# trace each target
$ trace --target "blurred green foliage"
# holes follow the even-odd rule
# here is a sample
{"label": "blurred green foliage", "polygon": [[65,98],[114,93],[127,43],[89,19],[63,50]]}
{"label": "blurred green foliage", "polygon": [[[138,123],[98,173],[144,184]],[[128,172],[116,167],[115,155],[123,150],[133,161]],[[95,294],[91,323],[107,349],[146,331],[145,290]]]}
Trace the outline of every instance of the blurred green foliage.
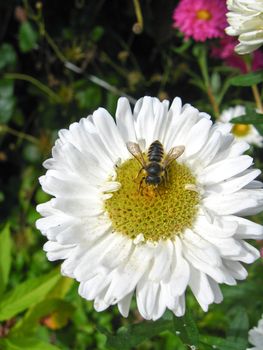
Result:
{"label": "blurred green foliage", "polygon": [[[262,260],[250,267],[247,281],[239,283],[238,287],[223,286],[225,298],[221,305],[213,305],[208,313],[203,313],[189,292],[188,304],[193,313],[179,319],[174,318],[169,312],[158,322],[142,321],[133,302],[131,313],[127,320],[122,318],[115,307],[101,313],[95,312],[91,303],[79,298],[77,291],[77,283],[60,276],[59,268],[48,262],[42,249],[45,240],[35,228],[35,222],[38,217],[34,207],[50,198],[40,190],[37,178],[44,172],[41,164],[49,155],[58,130],[87,115],[100,106],[104,106],[114,115],[118,96],[128,94],[131,101],[146,94],[171,99],[178,95],[198,108],[211,114],[214,119],[223,108],[241,102],[247,106],[248,114],[237,121],[245,124],[248,118],[256,120],[258,130],[262,131],[262,120],[258,123],[250,86],[262,82],[262,71],[241,76],[237,70],[223,65],[210,55],[208,44],[197,45],[191,41],[183,41],[180,33],[172,29],[171,14],[178,1],[141,1],[144,27],[141,33],[137,35],[131,30],[136,20],[133,2],[111,1],[60,0],[51,2],[21,1],[0,2],[0,8],[3,18],[0,24],[0,161],[1,167],[0,190],[1,225],[0,244],[0,350],[105,349],[169,349],[186,350],[191,345],[201,349],[241,350],[247,348],[247,330],[255,325],[263,311]],[[257,166],[262,168],[262,155],[258,150],[254,150]],[[255,220],[262,223],[262,216],[256,216]]]}

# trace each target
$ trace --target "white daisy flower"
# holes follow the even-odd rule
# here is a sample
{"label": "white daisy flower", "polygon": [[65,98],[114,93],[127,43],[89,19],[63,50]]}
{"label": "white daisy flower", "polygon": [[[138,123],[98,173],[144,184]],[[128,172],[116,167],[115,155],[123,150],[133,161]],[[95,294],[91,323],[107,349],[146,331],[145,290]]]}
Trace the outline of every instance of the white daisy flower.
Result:
{"label": "white daisy flower", "polygon": [[247,142],[247,143],[255,145],[259,147],[262,147],[263,143],[263,138],[255,127],[251,124],[234,124],[230,122],[235,118],[240,116],[245,115],[246,111],[245,107],[240,105],[237,105],[239,106],[228,108],[227,110],[223,111],[218,120],[220,122],[229,124],[232,128],[232,130],[231,130],[234,135],[238,140]]}
{"label": "white daisy flower", "polygon": [[246,54],[256,50],[263,44],[263,4],[262,0],[227,0],[227,7],[229,11],[226,15],[228,22],[230,26],[226,28],[226,33],[231,36],[237,36],[240,43],[236,46],[235,51],[239,54]]}
{"label": "white daisy flower", "polygon": [[249,331],[249,342],[255,347],[247,349],[248,350],[262,350],[263,348],[263,314],[262,317],[259,321],[258,324],[258,326],[253,328]]}
{"label": "white daisy flower", "polygon": [[[185,311],[185,292],[188,285],[204,311],[208,311],[209,304],[222,302],[222,296],[219,284],[235,285],[237,280],[246,279],[247,272],[240,262],[251,263],[259,257],[259,251],[243,240],[248,238],[263,239],[263,227],[240,216],[259,213],[263,208],[263,190],[260,182],[254,180],[261,172],[252,168],[253,159],[247,155],[242,155],[249,147],[247,143],[235,140],[228,125],[213,125],[208,115],[187,104],[182,107],[181,98],[175,98],[170,108],[168,101],[160,102],[157,98],[145,97],[137,101],[133,113],[126,98],[119,98],[116,113],[116,125],[110,114],[103,108],[99,108],[90,116],[70,125],[69,130],[61,130],[52,152],[52,158],[43,163],[48,172],[39,179],[43,190],[55,197],[46,203],[38,205],[37,209],[43,217],[36,222],[37,228],[49,239],[44,248],[50,261],[63,258],[62,273],[80,282],[79,294],[88,300],[93,300],[96,311],[104,310],[116,303],[122,316],[128,316],[132,297],[135,293],[139,312],[144,318],[156,320],[161,317],[167,308],[173,311],[175,315],[182,316]],[[161,184],[155,187],[147,183],[150,170],[140,172],[141,164],[127,149],[127,142],[139,144],[144,154],[144,162],[149,163],[146,153],[155,140],[160,141],[166,155],[174,147],[184,145],[185,151],[166,167],[168,176],[164,176],[164,171],[159,172]]]}

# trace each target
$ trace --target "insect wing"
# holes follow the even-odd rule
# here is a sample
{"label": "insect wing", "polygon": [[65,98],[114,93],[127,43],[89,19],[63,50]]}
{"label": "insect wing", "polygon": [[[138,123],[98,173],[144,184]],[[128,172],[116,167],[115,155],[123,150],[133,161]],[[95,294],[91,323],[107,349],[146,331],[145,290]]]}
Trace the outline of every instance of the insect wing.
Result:
{"label": "insect wing", "polygon": [[130,153],[135,157],[140,164],[144,167],[146,166],[145,160],[143,156],[142,152],[139,145],[136,143],[131,142],[127,142],[127,148]]}
{"label": "insect wing", "polygon": [[164,168],[168,166],[172,161],[176,159],[182,155],[185,149],[185,146],[181,145],[179,146],[178,146],[171,148],[167,155],[166,155],[164,159],[163,166]]}

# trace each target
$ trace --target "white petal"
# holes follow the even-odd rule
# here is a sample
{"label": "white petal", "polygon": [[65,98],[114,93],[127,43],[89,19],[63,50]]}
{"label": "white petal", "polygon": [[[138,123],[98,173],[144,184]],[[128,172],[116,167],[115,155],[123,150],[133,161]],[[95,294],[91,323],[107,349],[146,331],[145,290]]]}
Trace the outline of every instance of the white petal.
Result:
{"label": "white petal", "polygon": [[212,121],[203,118],[197,122],[190,130],[185,142],[185,156],[188,157],[199,152],[202,147],[203,147],[207,140],[212,123]]}
{"label": "white petal", "polygon": [[173,138],[171,147],[178,145],[184,145],[189,133],[189,131],[195,124],[198,118],[199,114],[198,110],[195,108],[191,106],[187,106],[182,112],[182,114],[178,117],[177,122],[179,127],[180,124],[180,127],[176,133],[176,130]]}
{"label": "white petal", "polygon": [[174,245],[175,249],[174,264],[170,279],[169,284],[171,290],[171,294],[174,296],[182,295],[185,291],[189,281],[190,271],[189,265],[187,261],[183,258],[183,249],[181,241],[179,237],[177,237],[175,242]]}
{"label": "white petal", "polygon": [[79,294],[84,298],[88,300],[92,300],[103,291],[105,291],[109,284],[111,279],[111,274],[99,273],[94,276],[88,280],[80,283],[79,288]]}
{"label": "white petal", "polygon": [[93,154],[86,150],[85,155],[72,145],[68,143],[64,145],[62,149],[64,157],[73,173],[77,174],[91,184],[96,184],[106,178],[107,174],[101,167],[98,161]]}
{"label": "white petal", "polygon": [[247,184],[245,188],[250,189],[258,189],[263,187],[263,183],[259,181],[255,180],[253,181],[251,181],[248,185]]}
{"label": "white petal", "polygon": [[189,285],[195,297],[200,305],[204,311],[208,311],[208,305],[214,302],[214,294],[207,277],[203,272],[200,272],[192,267],[191,266],[191,271]]}
{"label": "white petal", "polygon": [[208,279],[209,283],[214,295],[214,302],[217,303],[221,303],[223,299],[223,295],[218,284],[218,283],[215,282],[212,278],[208,277]]}
{"label": "white petal", "polygon": [[117,239],[114,246],[112,250],[108,250],[101,261],[101,264],[106,267],[112,269],[116,268],[119,266],[124,266],[132,253],[134,246],[132,240],[128,239],[124,236],[123,235],[119,235],[118,240]]}
{"label": "white petal", "polygon": [[[236,257],[236,256],[231,257],[232,260],[237,260],[248,264],[252,263],[260,257],[260,254],[258,250],[246,242],[242,241],[240,241],[240,246],[241,244],[242,249],[241,253]],[[229,256],[228,258],[230,258]]]}
{"label": "white petal", "polygon": [[200,183],[208,185],[217,183],[229,178],[242,172],[246,169],[252,164],[253,160],[252,158],[246,155],[241,156],[236,158],[231,159],[227,159],[213,164],[204,169],[199,175],[198,179]]}
{"label": "white petal", "polygon": [[252,170],[247,170],[242,173],[238,176],[231,178],[220,183],[211,185],[206,187],[206,191],[213,193],[213,192],[227,194],[235,192],[239,190],[245,186],[258,176],[261,172],[260,170],[256,169]]}
{"label": "white petal", "polygon": [[157,249],[155,249],[155,254],[153,258],[153,264],[149,273],[148,277],[151,281],[158,282],[165,279],[170,270],[172,259],[173,252],[174,248],[173,244],[169,239],[168,241],[159,243],[159,245]]}
{"label": "white petal", "polygon": [[165,294],[163,289],[160,285],[159,293],[158,297],[156,299],[154,309],[152,315],[152,320],[155,321],[159,319],[164,313],[166,309],[166,303]]}
{"label": "white petal", "polygon": [[[146,144],[146,148],[148,148],[153,141],[153,125],[154,119],[153,104],[153,100],[150,96],[145,96],[145,97],[139,100],[136,104],[134,109],[135,123],[135,127],[137,138],[138,140],[143,139],[145,140]],[[147,130],[147,133],[145,133],[145,130]]]}
{"label": "white petal", "polygon": [[249,144],[243,141],[239,141],[235,140],[233,135],[225,135],[223,139],[223,142],[221,146],[220,151],[214,159],[213,162],[214,163],[221,161],[225,159],[235,158],[241,155],[250,148]]}
{"label": "white petal", "polygon": [[219,217],[215,217],[212,223],[209,222],[205,216],[201,215],[199,215],[195,223],[193,231],[197,232],[201,236],[206,239],[213,238],[217,238],[219,239],[232,237],[236,232],[238,227],[238,224],[234,219],[232,220],[225,221],[224,218],[222,219]]}
{"label": "white petal", "polygon": [[128,317],[129,313],[129,310],[133,294],[133,292],[132,292],[127,295],[121,300],[118,303],[118,309],[122,316],[124,317]]}
{"label": "white petal", "polygon": [[219,131],[217,131],[213,128],[210,133],[210,135],[207,142],[199,152],[198,155],[199,156],[191,157],[188,160],[193,167],[194,168],[200,171],[205,168],[208,164],[210,164],[220,148],[222,135]]}
{"label": "white petal", "polygon": [[[89,150],[99,163],[101,168],[107,171],[111,167],[112,167],[114,163],[112,161],[109,150],[106,147],[102,141],[100,135],[99,135],[95,126],[92,121],[92,117],[84,118],[80,120],[81,131],[80,132],[83,142],[81,151],[84,152],[87,150]],[[93,151],[96,150],[96,152]]]}
{"label": "white petal", "polygon": [[116,122],[121,135],[126,143],[129,141],[132,142],[137,142],[137,141],[134,124],[134,120],[130,106],[128,99],[124,97],[120,97],[118,101],[116,112]]}
{"label": "white petal", "polygon": [[246,269],[242,266],[242,264],[236,261],[232,261],[226,260],[225,259],[224,264],[226,267],[230,272],[233,277],[238,280],[242,280],[246,278],[248,274]]}
{"label": "white petal", "polygon": [[80,198],[76,199],[68,198],[53,198],[51,201],[53,207],[67,214],[68,215],[77,217],[96,216],[100,214],[104,211],[103,207],[103,203],[101,199],[99,198],[86,199]]}
{"label": "white petal", "polygon": [[96,267],[104,270],[108,270],[107,266],[101,264],[101,261],[106,257],[108,253],[112,252],[117,246],[117,249],[123,240],[123,237],[120,235],[115,233],[111,233],[111,231],[106,231],[104,235],[99,238],[89,246],[85,250],[85,247],[82,247],[81,258],[77,261],[73,260],[74,272],[75,276],[79,281],[89,278],[95,274]]}
{"label": "white petal", "polygon": [[94,112],[92,118],[93,122],[96,127],[104,145],[108,150],[111,156],[114,163],[120,158],[124,160],[128,158],[129,154],[125,143],[119,132],[119,131],[113,119],[107,111],[102,108],[100,108]]}
{"label": "white petal", "polygon": [[176,308],[177,309],[172,310],[177,317],[182,317],[185,313],[185,296],[184,294],[180,296],[179,296],[178,300],[178,304]]}
{"label": "white petal", "polygon": [[88,184],[89,183],[80,179],[76,179],[76,181],[65,179],[60,179],[53,176],[49,173],[49,175],[43,176],[39,178],[40,183],[42,187],[45,192],[57,197],[63,198],[91,198],[99,195],[99,190],[95,187]]}
{"label": "white petal", "polygon": [[228,216],[230,217],[225,217],[225,220],[236,221],[238,224],[237,233],[236,231],[235,237],[239,238],[240,239],[263,239],[263,226],[259,224],[253,222],[244,218],[243,218],[236,216]]}
{"label": "white petal", "polygon": [[251,198],[249,190],[245,191],[240,191],[232,194],[226,195],[216,194],[218,195],[212,195],[206,198],[204,198],[203,202],[204,206],[211,210],[219,215],[228,215],[232,214],[239,213],[244,210],[248,213],[248,209],[254,208],[258,209],[258,202],[256,198]]}
{"label": "white petal", "polygon": [[167,150],[177,145],[184,145],[188,132],[195,123],[198,118],[198,110],[188,105],[184,105],[184,109],[182,110],[181,114],[177,114],[180,109],[180,101],[176,100],[175,104],[171,106],[172,113],[171,117],[172,119],[164,141]]}
{"label": "white petal", "polygon": [[155,304],[159,304],[157,303],[160,301],[155,299],[159,298],[160,284],[155,282],[148,281],[143,279],[138,284],[136,290],[136,295],[138,308],[140,312],[144,318],[149,320],[152,319],[154,310]]}
{"label": "white petal", "polygon": [[57,242],[63,245],[72,244],[80,244],[86,241],[86,234],[85,227],[82,227],[84,226],[80,224],[78,225],[66,225],[68,226],[62,225],[66,228],[64,230],[60,231],[56,228],[52,228],[48,230],[47,235],[48,239],[56,239]]}
{"label": "white petal", "polygon": [[155,140],[159,140],[162,144],[170,121],[168,117],[168,112],[169,102],[167,101],[162,101],[162,103],[157,99],[153,99],[153,107],[154,115],[153,128],[153,132],[152,139]]}
{"label": "white petal", "polygon": [[76,245],[75,244],[71,245],[62,245],[56,242],[51,241],[47,241],[49,242],[46,242],[43,248],[43,250],[47,252],[47,257],[50,261],[54,261],[68,258],[75,248]]}
{"label": "white petal", "polygon": [[224,272],[223,274],[222,267],[222,263],[221,258],[217,249],[213,245],[192,233],[191,235],[192,239],[190,241],[190,234],[188,235],[188,239],[183,238],[184,254],[185,258],[186,258],[191,266],[207,274],[220,283],[226,282],[226,276]]}

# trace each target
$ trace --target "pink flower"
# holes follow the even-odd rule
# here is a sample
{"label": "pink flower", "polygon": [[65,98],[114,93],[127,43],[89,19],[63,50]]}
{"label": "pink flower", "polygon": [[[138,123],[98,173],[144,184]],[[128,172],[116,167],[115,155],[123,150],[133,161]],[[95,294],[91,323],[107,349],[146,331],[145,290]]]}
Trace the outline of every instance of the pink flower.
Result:
{"label": "pink flower", "polygon": [[[245,61],[244,57],[235,53],[234,49],[238,42],[235,38],[229,36],[225,36],[220,40],[219,45],[221,46],[214,47],[212,50],[212,56],[222,59],[228,66],[232,67],[237,68],[243,73],[248,73],[248,68]],[[252,71],[256,71],[263,68],[263,53],[259,50],[257,50],[252,53],[252,58],[251,67]]]}
{"label": "pink flower", "polygon": [[191,37],[197,41],[204,41],[208,39],[221,37],[224,36],[224,30],[227,25],[226,18],[226,11],[227,13],[226,2],[223,0],[181,0],[179,4],[175,9],[173,14],[173,18],[174,22],[173,26],[180,29],[181,32],[185,34],[185,39],[189,39]]}

